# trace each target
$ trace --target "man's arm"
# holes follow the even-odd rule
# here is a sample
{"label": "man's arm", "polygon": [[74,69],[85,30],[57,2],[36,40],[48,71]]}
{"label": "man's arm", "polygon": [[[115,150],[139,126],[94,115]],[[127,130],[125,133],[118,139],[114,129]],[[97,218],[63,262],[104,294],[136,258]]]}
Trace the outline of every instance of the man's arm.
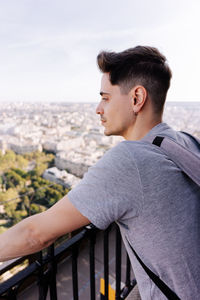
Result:
{"label": "man's arm", "polygon": [[0,261],[5,261],[17,257],[22,256],[33,253],[39,251],[48,246],[53,242],[59,237],[67,233],[86,225],[91,222],[85,217],[72,205],[67,196],[65,196],[53,206],[45,212],[34,215],[25,219],[9,229],[4,233],[0,235]]}

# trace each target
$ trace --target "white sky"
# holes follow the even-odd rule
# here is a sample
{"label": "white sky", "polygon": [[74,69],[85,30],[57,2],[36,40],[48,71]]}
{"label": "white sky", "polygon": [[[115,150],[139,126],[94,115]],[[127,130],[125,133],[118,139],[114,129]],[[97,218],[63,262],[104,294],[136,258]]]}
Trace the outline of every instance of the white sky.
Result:
{"label": "white sky", "polygon": [[101,75],[96,66],[96,57],[100,50],[109,50],[120,51],[138,45],[145,45],[156,46],[168,59],[169,64],[173,72],[173,79],[168,97],[168,101],[200,101],[199,91],[200,81],[200,16],[200,0],[194,0],[119,0],[53,0],[0,0],[0,102],[11,101],[61,101],[98,102]]}

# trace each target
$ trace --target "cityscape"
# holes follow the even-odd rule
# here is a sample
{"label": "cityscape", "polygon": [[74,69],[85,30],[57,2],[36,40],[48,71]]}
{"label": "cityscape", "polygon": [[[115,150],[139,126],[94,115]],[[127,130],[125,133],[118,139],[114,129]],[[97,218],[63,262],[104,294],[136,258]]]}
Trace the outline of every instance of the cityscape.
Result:
{"label": "cityscape", "polygon": [[[55,103],[45,104],[37,103],[33,104],[23,103],[11,103],[9,104],[1,104],[0,113],[0,149],[3,155],[9,149],[18,154],[37,151],[46,151],[55,153],[56,157],[55,162],[55,166],[60,169],[70,169],[70,173],[74,174],[75,176],[82,177],[87,168],[96,162],[103,154],[108,149],[112,147],[123,138],[113,136],[107,137],[103,135],[103,128],[100,123],[99,116],[95,114],[95,110],[96,104],[70,103]],[[200,136],[200,104],[197,102],[168,102],[165,108],[163,121],[166,122],[176,130],[186,131],[196,136]],[[78,166],[79,171],[74,167]]]}
{"label": "cityscape", "polygon": [[[42,175],[44,179],[60,184],[67,188],[74,187],[90,166],[92,166],[107,150],[123,140],[121,137],[112,136],[108,137],[103,134],[104,129],[101,125],[99,116],[95,112],[96,104],[92,103],[30,103],[2,103],[0,110],[0,146],[1,154],[4,155],[6,151],[10,150],[19,155],[23,155],[27,153],[39,152],[52,153],[54,156],[54,161],[48,169],[44,170]],[[176,130],[186,131],[200,138],[200,105],[196,102],[168,102],[165,108],[163,121],[166,122]],[[35,168],[34,159],[29,164],[27,171]]]}
{"label": "cityscape", "polygon": [[[2,104],[0,110],[0,149],[3,156],[8,149],[20,155],[37,151],[51,153],[55,155],[54,163],[52,167],[45,170],[43,177],[48,180],[55,182],[69,188],[73,187],[83,176],[87,169],[95,163],[107,150],[123,140],[121,137],[112,136],[108,137],[103,135],[103,128],[100,123],[99,117],[95,112],[96,103],[45,103],[41,104],[37,103],[33,104],[23,103],[10,103],[8,104]],[[176,130],[186,131],[200,138],[200,103],[168,102],[165,108],[163,121],[166,122]],[[34,169],[34,163],[28,167]]]}

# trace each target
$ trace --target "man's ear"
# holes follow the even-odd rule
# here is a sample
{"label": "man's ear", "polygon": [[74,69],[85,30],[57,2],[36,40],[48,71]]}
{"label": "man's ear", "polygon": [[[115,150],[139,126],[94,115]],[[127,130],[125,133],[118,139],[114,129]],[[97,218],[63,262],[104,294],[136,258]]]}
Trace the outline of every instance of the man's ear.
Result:
{"label": "man's ear", "polygon": [[147,93],[146,89],[142,86],[141,85],[137,85],[130,91],[132,100],[132,108],[134,113],[137,114],[139,113],[144,105],[147,98]]}

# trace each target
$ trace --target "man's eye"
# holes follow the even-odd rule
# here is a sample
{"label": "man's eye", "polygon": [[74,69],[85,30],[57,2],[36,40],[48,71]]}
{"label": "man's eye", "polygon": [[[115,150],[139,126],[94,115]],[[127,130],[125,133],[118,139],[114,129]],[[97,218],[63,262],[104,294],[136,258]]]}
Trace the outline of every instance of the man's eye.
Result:
{"label": "man's eye", "polygon": [[107,101],[109,99],[104,97],[102,99],[103,101]]}

